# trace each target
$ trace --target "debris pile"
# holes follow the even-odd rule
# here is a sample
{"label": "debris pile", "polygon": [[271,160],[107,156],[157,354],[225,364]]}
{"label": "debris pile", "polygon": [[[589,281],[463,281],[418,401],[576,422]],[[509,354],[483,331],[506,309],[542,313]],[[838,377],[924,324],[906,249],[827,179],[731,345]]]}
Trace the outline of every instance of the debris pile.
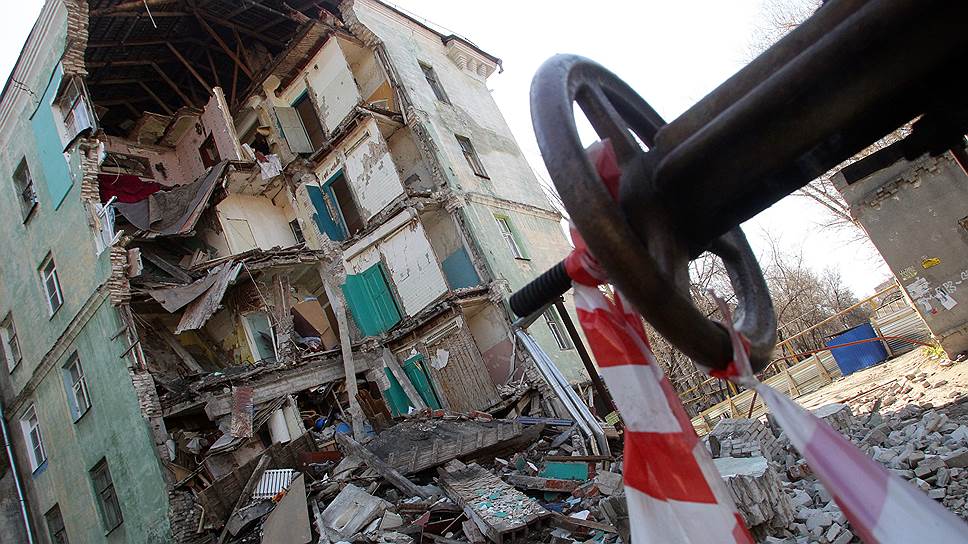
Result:
{"label": "debris pile", "polygon": [[[930,403],[898,405],[892,401],[894,411],[878,410],[882,403],[873,395],[869,398],[854,399],[860,409],[876,408],[869,412],[854,412],[848,404],[838,403],[821,406],[814,412],[890,471],[915,486],[962,518],[968,517],[968,402],[956,401],[939,409]],[[820,482],[811,473],[809,467],[790,444],[785,434],[780,432],[774,442],[779,448],[779,455],[769,459],[754,452],[749,458],[723,457],[715,461],[739,509],[756,537],[762,542],[841,544],[860,542],[859,537],[851,530],[846,517]],[[756,435],[758,444],[763,442],[761,434],[750,429],[769,428],[725,419],[709,438],[709,444],[740,444],[747,436]],[[719,450],[743,453],[753,448],[731,448]],[[774,497],[778,491],[783,498]]]}
{"label": "debris pile", "polygon": [[[205,512],[197,530],[214,529],[218,542],[271,543],[342,542],[400,544],[426,543],[553,542],[561,544],[576,542],[613,543],[628,542],[628,520],[619,456],[589,454],[592,442],[577,431],[574,420],[531,416],[500,420],[480,411],[467,414],[427,409],[393,420],[385,429],[357,441],[348,429],[330,431],[310,429],[291,443],[274,445],[201,490],[197,498]],[[198,440],[188,432],[182,440]]]}

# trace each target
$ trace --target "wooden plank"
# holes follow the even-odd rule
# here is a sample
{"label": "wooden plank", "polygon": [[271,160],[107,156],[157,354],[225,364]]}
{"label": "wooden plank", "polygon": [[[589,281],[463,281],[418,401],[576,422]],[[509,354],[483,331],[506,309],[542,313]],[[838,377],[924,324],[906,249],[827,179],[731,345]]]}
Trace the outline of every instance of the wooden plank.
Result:
{"label": "wooden plank", "polygon": [[183,101],[185,105],[194,106],[195,104],[182,90],[180,86],[176,84],[160,66],[158,63],[152,62],[149,64],[175,92]]}
{"label": "wooden plank", "polygon": [[385,347],[382,354],[383,362],[400,384],[410,403],[417,410],[421,410],[427,408],[426,404],[419,394],[393,354]]}
{"label": "wooden plank", "polygon": [[320,268],[320,274],[323,281],[324,287],[330,306],[336,317],[339,331],[341,353],[343,361],[345,382],[348,398],[350,415],[354,438],[361,441],[364,436],[363,424],[364,420],[361,408],[357,399],[358,388],[350,338],[348,321],[345,306],[341,292],[333,286],[329,277]]}
{"label": "wooden plank", "polygon": [[[441,487],[454,502],[463,508],[466,516],[474,522],[484,535],[494,542],[501,544],[508,538],[513,539],[520,534],[542,525],[544,520],[552,514],[535,501],[509,485],[490,472],[475,464],[465,465],[457,461],[452,461],[438,470]],[[505,518],[496,514],[504,513]]]}
{"label": "wooden plank", "polygon": [[[251,499],[251,494],[256,485],[264,472],[268,467],[271,460],[270,456],[263,454],[241,490],[241,493],[237,499],[235,505],[229,513],[228,519],[245,504]],[[223,528],[218,539],[219,544],[224,542],[228,534],[228,524],[226,523]]]}
{"label": "wooden plank", "polygon": [[507,478],[508,483],[519,489],[537,491],[570,492],[574,490],[583,482],[576,480],[568,480],[531,476],[519,474],[509,474]]}
{"label": "wooden plank", "polygon": [[346,452],[359,458],[368,466],[377,472],[392,485],[409,497],[418,496],[425,499],[434,496],[427,489],[416,485],[378,457],[346,434],[338,433],[336,439],[340,446],[344,448]]}
{"label": "wooden plank", "polygon": [[173,115],[173,110],[152,90],[150,86],[143,81],[139,80],[137,82],[148,95],[151,96],[167,115]]}
{"label": "wooden plank", "polygon": [[208,16],[203,16],[196,10],[196,18],[200,24],[211,36],[222,49],[251,80],[254,79],[253,73],[249,68],[242,60],[228,45],[209,24],[204,19]]}

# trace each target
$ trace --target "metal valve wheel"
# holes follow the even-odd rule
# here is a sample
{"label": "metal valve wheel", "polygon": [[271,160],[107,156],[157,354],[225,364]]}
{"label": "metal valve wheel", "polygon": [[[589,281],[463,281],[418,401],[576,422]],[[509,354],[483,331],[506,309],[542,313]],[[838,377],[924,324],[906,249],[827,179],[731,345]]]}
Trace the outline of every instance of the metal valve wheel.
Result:
{"label": "metal valve wheel", "polygon": [[[662,151],[654,149],[657,136],[665,122],[657,112],[618,77],[590,60],[574,55],[558,55],[545,62],[536,74],[531,87],[532,120],[545,164],[572,220],[612,282],[656,330],[693,360],[708,367],[723,368],[732,360],[732,348],[725,327],[703,315],[690,299],[688,263],[705,249],[722,258],[738,301],[733,324],[750,341],[750,358],[755,372],[762,369],[770,360],[776,341],[776,321],[766,283],[746,238],[738,226],[699,248],[676,227],[685,219],[665,198],[661,187],[656,187],[652,176]],[[622,171],[618,206],[600,179],[580,142],[574,114],[576,102],[601,138],[610,140]],[[512,298],[512,309],[521,316],[533,312],[569,287],[560,265],[535,282],[536,287],[523,289]]]}

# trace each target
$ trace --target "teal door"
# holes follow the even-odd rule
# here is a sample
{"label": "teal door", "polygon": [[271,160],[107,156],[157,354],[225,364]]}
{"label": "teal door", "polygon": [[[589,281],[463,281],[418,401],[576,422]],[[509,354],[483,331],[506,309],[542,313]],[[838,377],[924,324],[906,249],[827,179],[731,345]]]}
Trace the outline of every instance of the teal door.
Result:
{"label": "teal door", "polygon": [[423,355],[418,354],[411,357],[404,362],[402,366],[404,372],[409,378],[420,396],[428,406],[433,409],[437,409],[442,408],[428,376],[425,364],[426,361]]}
{"label": "teal door", "polygon": [[354,320],[363,333],[368,336],[375,336],[388,330],[401,320],[401,316],[391,293],[389,289],[382,263],[378,263],[361,273],[347,276],[346,282],[342,287],[351,314]]}
{"label": "teal door", "polygon": [[319,230],[327,235],[331,240],[338,241],[343,241],[348,237],[338,210],[331,210],[327,203],[327,198],[335,209],[337,201],[330,187],[323,188],[313,185],[306,184],[306,187],[311,201],[316,211],[312,216]]}

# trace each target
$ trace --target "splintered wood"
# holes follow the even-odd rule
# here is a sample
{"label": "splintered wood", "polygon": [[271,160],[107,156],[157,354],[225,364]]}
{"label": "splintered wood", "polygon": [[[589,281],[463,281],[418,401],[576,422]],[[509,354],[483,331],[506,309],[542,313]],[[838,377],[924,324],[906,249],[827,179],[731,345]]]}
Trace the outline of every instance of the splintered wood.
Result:
{"label": "splintered wood", "polygon": [[510,486],[489,471],[476,464],[466,465],[454,459],[438,470],[441,485],[450,498],[463,508],[466,516],[471,519],[488,539],[498,544],[524,542],[529,531],[539,529],[552,514],[531,498]]}
{"label": "splintered wood", "polygon": [[516,440],[522,437],[523,427],[517,423],[497,421],[486,422],[468,421],[449,421],[445,419],[416,419],[403,422],[385,431],[366,446],[392,467],[404,474],[412,474],[443,464],[452,459],[458,458],[479,457],[485,454],[496,454],[504,448],[513,446]]}

